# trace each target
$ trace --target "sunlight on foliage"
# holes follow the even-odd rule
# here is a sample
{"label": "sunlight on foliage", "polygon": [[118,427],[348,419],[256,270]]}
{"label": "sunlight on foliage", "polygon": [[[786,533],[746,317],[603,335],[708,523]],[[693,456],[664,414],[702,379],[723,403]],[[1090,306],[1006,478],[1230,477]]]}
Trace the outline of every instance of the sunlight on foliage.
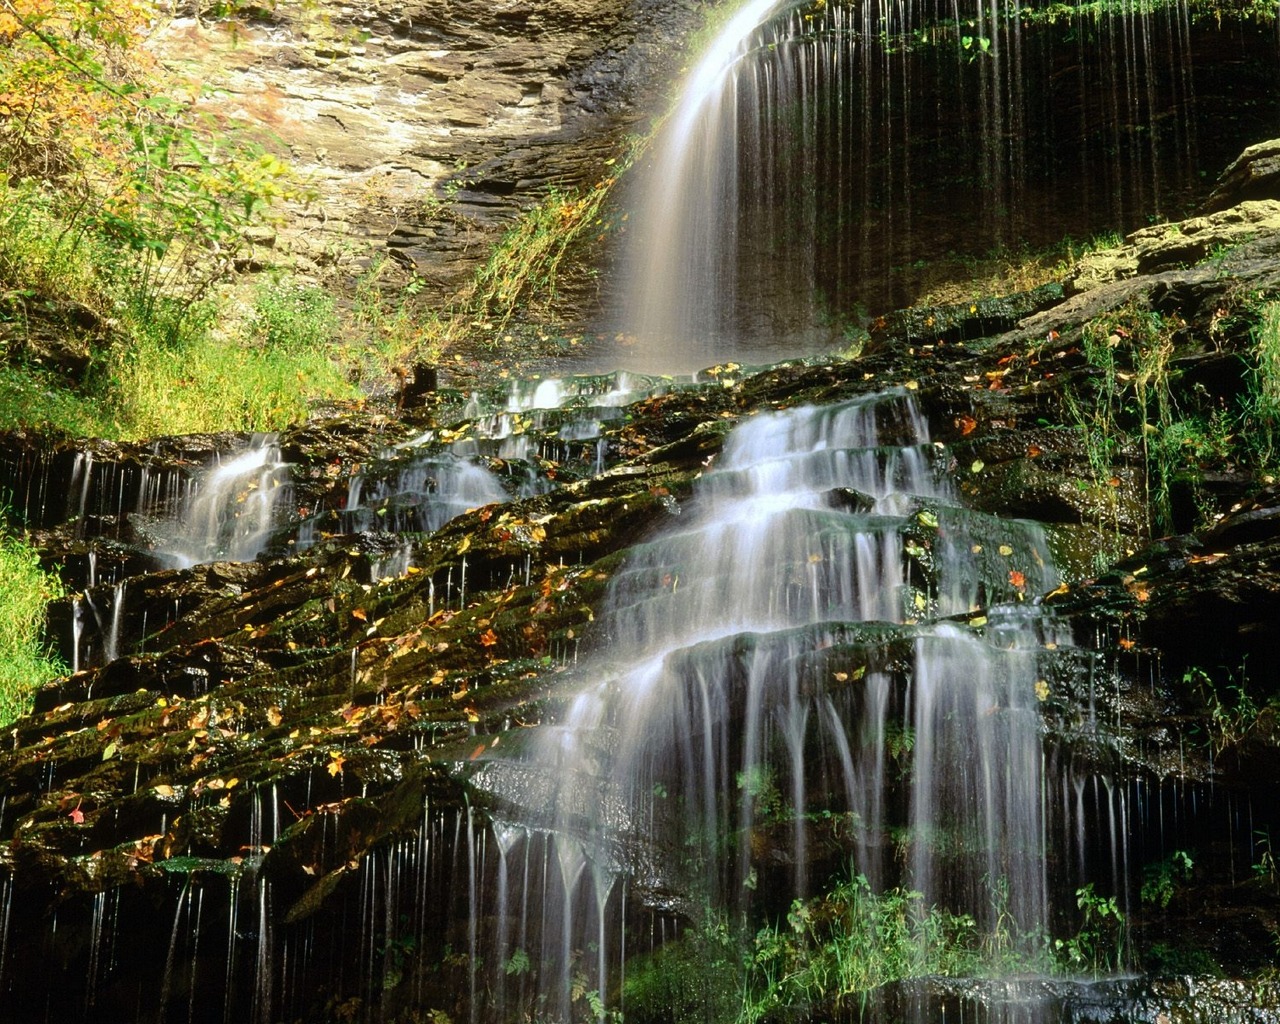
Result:
{"label": "sunlight on foliage", "polygon": [[29,543],[7,532],[0,532],[0,577],[5,581],[0,590],[0,725],[6,725],[29,710],[32,696],[42,684],[64,672],[66,668],[52,657],[41,641],[47,603],[63,594],[56,576],[41,569],[38,553]]}

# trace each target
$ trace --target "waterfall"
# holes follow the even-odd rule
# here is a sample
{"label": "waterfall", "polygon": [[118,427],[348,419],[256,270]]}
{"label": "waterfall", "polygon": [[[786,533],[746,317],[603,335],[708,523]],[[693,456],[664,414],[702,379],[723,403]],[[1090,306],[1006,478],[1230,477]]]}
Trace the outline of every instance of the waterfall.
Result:
{"label": "waterfall", "polygon": [[182,568],[214,560],[253,561],[266,547],[277,524],[273,518],[278,505],[286,500],[289,486],[288,466],[282,461],[278,438],[273,434],[254,435],[248,447],[238,454],[218,458],[196,476],[177,516],[153,524],[155,556],[174,567]]}
{"label": "waterfall", "polygon": [[[718,464],[699,481],[693,515],[635,548],[614,580],[585,687],[523,761],[483,761],[470,783],[551,837],[560,877],[542,927],[548,960],[541,996],[566,1020],[571,1012],[566,975],[573,951],[600,946],[605,904],[620,878],[658,903],[657,893],[683,893],[687,912],[783,910],[850,866],[878,892],[891,885],[921,892],[926,905],[969,916],[986,935],[1003,929],[1029,958],[1048,930],[1038,682],[1043,651],[1069,643],[1029,598],[1059,583],[1043,534],[1034,524],[979,515],[956,504],[949,453],[932,444],[911,394],[897,391],[845,404],[757,415],[732,431]],[[592,992],[618,988],[602,953],[597,963],[575,963]]]}
{"label": "waterfall", "polygon": [[[1203,167],[1223,165],[1233,154],[1214,104],[1198,97],[1193,57],[1215,46],[1208,24],[1191,19],[1185,0],[1111,7],[998,8],[981,0],[946,5],[927,0],[860,4],[755,0],[741,5],[690,71],[675,105],[637,169],[626,255],[630,272],[619,326],[638,341],[627,360],[645,369],[674,372],[726,361],[759,362],[850,344],[878,313],[918,301],[996,251],[1042,247],[1106,231],[1127,231],[1184,209],[1204,192]],[[1274,40],[1263,30],[1246,46],[1274,61]],[[1259,139],[1271,126],[1262,118],[1250,129]]]}

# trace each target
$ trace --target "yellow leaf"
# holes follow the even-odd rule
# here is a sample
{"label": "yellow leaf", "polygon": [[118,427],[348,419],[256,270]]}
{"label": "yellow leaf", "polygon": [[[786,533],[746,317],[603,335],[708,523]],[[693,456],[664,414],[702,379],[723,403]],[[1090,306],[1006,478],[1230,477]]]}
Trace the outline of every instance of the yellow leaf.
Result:
{"label": "yellow leaf", "polygon": [[457,549],[457,554],[462,554],[469,550],[471,544],[471,540],[470,536],[465,536]]}

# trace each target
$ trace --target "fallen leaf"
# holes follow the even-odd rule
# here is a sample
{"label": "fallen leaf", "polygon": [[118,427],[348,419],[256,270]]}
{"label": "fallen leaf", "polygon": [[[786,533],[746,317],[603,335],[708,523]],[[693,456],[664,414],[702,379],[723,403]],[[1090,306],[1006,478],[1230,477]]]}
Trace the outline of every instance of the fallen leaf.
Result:
{"label": "fallen leaf", "polygon": [[1016,589],[1020,591],[1024,591],[1026,586],[1026,579],[1024,574],[1017,570],[1010,570],[1008,577],[1010,584]]}
{"label": "fallen leaf", "polygon": [[74,824],[79,825],[84,823],[85,819],[85,816],[78,803],[78,805],[68,813],[68,816]]}
{"label": "fallen leaf", "polygon": [[1049,685],[1045,679],[1039,679],[1035,684],[1035,693],[1038,700],[1043,701],[1047,700],[1050,693]]}
{"label": "fallen leaf", "polygon": [[479,757],[486,749],[486,743],[481,743],[473,750],[468,759],[473,761]]}
{"label": "fallen leaf", "polygon": [[272,727],[281,725],[283,718],[282,711],[280,707],[273,705],[266,710],[266,716],[269,723]]}
{"label": "fallen leaf", "polygon": [[482,646],[489,647],[498,644],[498,637],[494,630],[490,628],[480,635],[479,639]]}
{"label": "fallen leaf", "polygon": [[327,767],[328,772],[335,777],[342,774],[345,761],[345,757],[338,753],[331,751],[329,755],[331,759]]}

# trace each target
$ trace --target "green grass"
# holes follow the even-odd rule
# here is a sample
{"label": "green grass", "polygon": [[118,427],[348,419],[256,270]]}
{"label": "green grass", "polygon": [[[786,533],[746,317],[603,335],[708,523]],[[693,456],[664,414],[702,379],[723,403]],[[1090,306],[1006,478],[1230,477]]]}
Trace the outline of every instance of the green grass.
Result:
{"label": "green grass", "polygon": [[0,590],[0,725],[6,725],[29,710],[34,693],[45,682],[65,672],[65,667],[42,645],[41,638],[48,602],[62,594],[61,585],[56,576],[41,569],[37,551],[24,540],[6,532],[0,534],[0,577],[5,581]]}
{"label": "green grass", "polygon": [[[139,290],[128,266],[131,255],[113,251],[86,226],[57,212],[55,200],[37,186],[0,186],[0,298],[9,299],[0,309],[18,310],[29,299],[73,300],[91,310],[107,328],[93,339],[93,360],[82,380],[65,378],[25,361],[19,342],[0,371],[0,429],[36,427],[73,435],[136,438],[187,432],[278,429],[305,418],[312,400],[355,397],[336,357],[337,315],[329,293],[283,276],[259,286],[248,308],[238,308],[226,293],[211,291],[199,300]],[[24,322],[6,324],[10,338],[22,338]]]}

